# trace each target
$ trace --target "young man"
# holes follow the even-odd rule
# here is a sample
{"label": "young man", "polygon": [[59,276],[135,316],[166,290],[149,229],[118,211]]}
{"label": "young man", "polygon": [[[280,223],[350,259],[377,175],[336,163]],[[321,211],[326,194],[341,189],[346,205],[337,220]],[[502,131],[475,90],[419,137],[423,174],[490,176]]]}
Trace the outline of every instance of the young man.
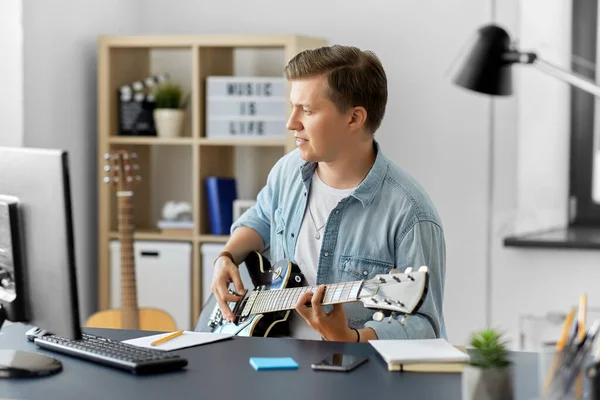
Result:
{"label": "young man", "polygon": [[[375,339],[401,339],[446,337],[442,306],[444,290],[445,262],[445,241],[440,219],[433,204],[420,185],[386,157],[373,137],[383,118],[387,100],[387,78],[379,59],[372,53],[351,47],[337,45],[302,52],[293,58],[285,68],[286,78],[291,81],[290,103],[292,110],[287,129],[295,132],[297,148],[280,159],[270,173],[266,185],[259,193],[256,204],[235,222],[223,253],[216,259],[212,290],[227,320],[234,317],[225,302],[241,299],[227,292],[229,283],[233,283],[237,293],[242,293],[243,287],[237,267],[251,251],[269,250],[272,263],[286,257],[300,267],[309,285],[320,285],[315,293],[306,293],[299,301],[291,320],[291,335],[295,337],[354,342]],[[373,312],[360,302],[321,307],[324,289],[321,284],[368,279],[396,268],[402,271],[410,266],[416,269],[423,265],[428,266],[430,276],[428,293],[420,310],[402,323],[402,314],[391,320],[373,321]]]}

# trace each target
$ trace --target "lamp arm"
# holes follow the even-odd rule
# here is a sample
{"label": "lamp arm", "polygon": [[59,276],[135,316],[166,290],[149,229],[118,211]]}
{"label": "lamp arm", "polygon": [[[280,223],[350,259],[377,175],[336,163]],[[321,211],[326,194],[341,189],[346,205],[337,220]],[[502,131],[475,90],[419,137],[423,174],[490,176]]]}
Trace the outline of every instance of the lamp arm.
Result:
{"label": "lamp arm", "polygon": [[537,57],[532,64],[539,70],[560,80],[568,83],[576,87],[594,95],[600,98],[600,86],[590,79],[574,73],[552,64]]}
{"label": "lamp arm", "polygon": [[539,70],[562,81],[566,82],[576,87],[594,95],[600,98],[600,86],[590,79],[574,73],[557,66],[539,58],[536,54],[531,52],[509,51],[504,54],[502,58],[506,63],[514,63],[531,64]]}

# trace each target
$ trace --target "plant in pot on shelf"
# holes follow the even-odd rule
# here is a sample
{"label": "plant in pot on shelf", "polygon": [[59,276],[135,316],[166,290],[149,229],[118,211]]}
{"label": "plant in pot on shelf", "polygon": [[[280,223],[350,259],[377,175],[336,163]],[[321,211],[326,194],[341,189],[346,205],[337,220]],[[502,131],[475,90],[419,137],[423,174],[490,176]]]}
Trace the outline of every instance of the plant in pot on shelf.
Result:
{"label": "plant in pot on shelf", "polygon": [[470,359],[464,367],[462,374],[462,400],[513,400],[513,384],[512,365],[507,347],[507,343],[499,332],[493,329],[486,329],[472,333],[469,351]]}
{"label": "plant in pot on shelf", "polygon": [[155,108],[153,114],[157,135],[161,137],[176,137],[180,135],[183,127],[185,111],[188,99],[180,85],[170,82],[166,82],[156,86],[154,93]]}

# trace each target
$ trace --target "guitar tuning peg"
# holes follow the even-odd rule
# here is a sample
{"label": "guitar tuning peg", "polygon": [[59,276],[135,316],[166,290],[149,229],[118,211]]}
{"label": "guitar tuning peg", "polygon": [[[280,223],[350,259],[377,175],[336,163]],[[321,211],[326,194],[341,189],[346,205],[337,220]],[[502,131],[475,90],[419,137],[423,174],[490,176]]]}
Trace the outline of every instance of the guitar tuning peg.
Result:
{"label": "guitar tuning peg", "polygon": [[373,314],[373,320],[374,320],[378,322],[382,321],[384,319],[384,315],[383,312],[379,311],[378,311]]}
{"label": "guitar tuning peg", "polygon": [[104,155],[104,159],[107,160],[111,159],[110,158],[110,154],[109,153],[105,153]]}
{"label": "guitar tuning peg", "polygon": [[123,159],[125,160],[129,158],[128,154],[126,153],[125,152],[122,156]]}
{"label": "guitar tuning peg", "polygon": [[139,166],[138,164],[134,164],[133,167],[134,170],[137,171],[139,170]]}
{"label": "guitar tuning peg", "polygon": [[106,183],[110,183],[110,178],[108,177],[104,177],[103,182]]}
{"label": "guitar tuning peg", "polygon": [[133,159],[137,159],[138,158],[138,154],[134,152],[131,154],[131,158]]}
{"label": "guitar tuning peg", "polygon": [[405,314],[401,320],[402,321],[400,321],[402,325],[405,325],[408,319],[408,315]]}
{"label": "guitar tuning peg", "polygon": [[412,267],[407,267],[404,272],[404,273],[408,275],[409,274],[412,272]]}
{"label": "guitar tuning peg", "polygon": [[428,272],[428,267],[426,266],[420,266],[418,270],[420,272]]}
{"label": "guitar tuning peg", "polygon": [[388,319],[388,323],[391,323],[394,319],[396,315],[396,312],[392,312],[389,317]]}
{"label": "guitar tuning peg", "polygon": [[134,179],[130,176],[127,177],[127,182],[132,182],[133,180]]}
{"label": "guitar tuning peg", "polygon": [[109,172],[110,170],[110,166],[106,165],[105,165],[103,169],[105,172]]}

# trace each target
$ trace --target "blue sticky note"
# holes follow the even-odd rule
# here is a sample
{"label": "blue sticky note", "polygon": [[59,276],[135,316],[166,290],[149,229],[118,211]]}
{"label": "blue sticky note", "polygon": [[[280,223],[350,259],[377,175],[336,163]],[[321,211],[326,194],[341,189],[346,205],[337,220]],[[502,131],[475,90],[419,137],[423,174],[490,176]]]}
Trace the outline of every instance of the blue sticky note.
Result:
{"label": "blue sticky note", "polygon": [[250,365],[256,370],[265,370],[288,369],[297,369],[298,365],[292,358],[288,357],[250,357]]}

